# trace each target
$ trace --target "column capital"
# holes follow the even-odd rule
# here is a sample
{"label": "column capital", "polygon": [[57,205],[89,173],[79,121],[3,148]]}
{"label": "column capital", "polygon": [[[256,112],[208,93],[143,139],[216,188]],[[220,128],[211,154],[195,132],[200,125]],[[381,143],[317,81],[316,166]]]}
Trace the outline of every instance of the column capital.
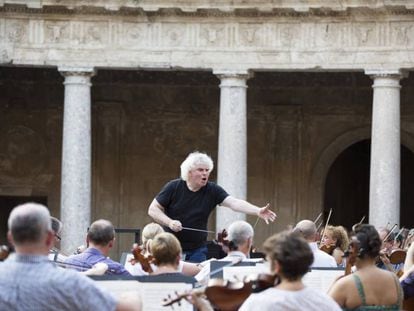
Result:
{"label": "column capital", "polygon": [[63,77],[64,75],[65,79],[64,83],[65,85],[69,84],[90,85],[90,78],[96,74],[96,70],[92,67],[71,67],[61,66],[63,67],[58,67],[58,70]]}
{"label": "column capital", "polygon": [[91,67],[74,67],[64,66],[60,66],[59,65],[58,70],[63,76],[89,76],[91,77],[96,74],[96,72],[95,68]]}
{"label": "column capital", "polygon": [[399,80],[408,77],[408,71],[400,69],[365,69],[365,74],[370,76],[372,79],[379,78],[384,78],[397,79]]}
{"label": "column capital", "polygon": [[224,86],[229,87],[247,87],[246,83],[249,78],[253,77],[253,72],[249,70],[234,70],[216,69],[218,70],[213,70],[213,74],[215,74],[221,81],[220,87]]}

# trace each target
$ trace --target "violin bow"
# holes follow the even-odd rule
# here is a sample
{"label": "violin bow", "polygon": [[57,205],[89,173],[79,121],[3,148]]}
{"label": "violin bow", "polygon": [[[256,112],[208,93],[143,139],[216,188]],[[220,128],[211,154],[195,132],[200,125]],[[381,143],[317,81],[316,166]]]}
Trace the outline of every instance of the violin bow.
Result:
{"label": "violin bow", "polygon": [[[162,306],[167,307],[165,306],[170,306],[184,298],[190,294],[195,291],[200,291],[198,292],[203,293],[206,287],[207,286],[200,286],[198,287],[194,287],[192,291],[186,293],[180,294],[176,293],[177,296],[175,298],[171,298],[169,294],[168,296],[170,297],[162,299],[164,301],[162,305]],[[225,267],[229,267],[237,264],[241,262],[243,258],[236,258],[238,259],[234,260],[227,264],[210,272],[207,276],[210,276],[219,272],[225,268]],[[195,286],[200,285],[200,283],[196,283]]]}
{"label": "violin bow", "polygon": [[392,234],[394,230],[397,226],[397,224],[394,224],[387,235],[385,236],[382,242],[388,241],[387,240],[391,234]]}
{"label": "violin bow", "polygon": [[321,234],[320,242],[318,243],[321,243],[323,238],[323,235],[326,230],[327,227],[329,223],[330,218],[332,214],[332,208],[331,208],[328,215],[327,220],[327,221],[323,230]]}
{"label": "violin bow", "polygon": [[[315,225],[317,223],[322,216],[323,215],[323,211],[322,213],[321,211],[314,221]],[[320,228],[320,225],[319,226]]]}
{"label": "violin bow", "polygon": [[[82,272],[87,271],[95,267],[88,264],[80,264],[68,263],[56,260],[49,260],[49,262],[55,263],[61,267],[67,268],[65,267],[71,267],[80,268]],[[111,275],[115,274],[114,271],[108,268],[105,273],[106,274]]]}

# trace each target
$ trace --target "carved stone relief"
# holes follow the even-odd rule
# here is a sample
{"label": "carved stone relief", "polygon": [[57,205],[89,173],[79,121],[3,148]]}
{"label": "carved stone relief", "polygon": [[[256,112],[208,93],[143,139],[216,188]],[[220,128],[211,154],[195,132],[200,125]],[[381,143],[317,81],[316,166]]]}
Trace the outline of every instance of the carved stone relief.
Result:
{"label": "carved stone relief", "polygon": [[213,24],[209,23],[207,24],[200,24],[200,34],[199,45],[202,47],[222,47],[226,45],[225,24]]}
{"label": "carved stone relief", "polygon": [[353,26],[354,41],[352,45],[362,47],[369,46],[374,46],[378,45],[378,33],[377,28],[375,23],[354,23]]}
{"label": "carved stone relief", "polygon": [[18,19],[8,19],[7,18],[5,27],[6,29],[6,39],[8,42],[19,43],[23,43],[27,41],[28,29],[28,20]]}
{"label": "carved stone relief", "polygon": [[161,34],[161,42],[162,46],[176,47],[180,47],[187,46],[188,44],[186,36],[186,29],[188,25],[180,23],[164,23],[163,25],[162,23]]}
{"label": "carved stone relief", "polygon": [[407,23],[409,22],[405,23],[390,23],[390,29],[391,27],[390,34],[391,40],[393,45],[400,46],[411,46],[414,41],[414,27],[413,23]]}
{"label": "carved stone relief", "polygon": [[251,46],[253,47],[258,46],[262,46],[263,44],[264,31],[262,25],[252,24],[240,24],[239,27],[239,37],[238,44],[242,46]]}
{"label": "carved stone relief", "polygon": [[127,23],[123,23],[122,25],[123,29],[123,34],[122,39],[124,42],[124,44],[126,44],[130,47],[136,47],[145,46],[148,44],[148,40],[147,35],[148,25],[146,24]]}
{"label": "carved stone relief", "polygon": [[46,21],[44,26],[45,28],[45,42],[48,43],[60,43],[69,42],[70,40],[70,27],[69,22],[65,21]]}

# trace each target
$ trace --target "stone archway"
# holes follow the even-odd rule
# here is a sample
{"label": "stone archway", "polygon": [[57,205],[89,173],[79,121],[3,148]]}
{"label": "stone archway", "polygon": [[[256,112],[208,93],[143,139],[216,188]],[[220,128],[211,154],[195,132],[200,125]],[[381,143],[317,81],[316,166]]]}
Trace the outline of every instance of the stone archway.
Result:
{"label": "stone archway", "polygon": [[[321,153],[313,168],[309,185],[309,215],[316,215],[324,210],[325,182],[331,167],[341,153],[351,146],[361,141],[368,140],[370,139],[370,127],[363,127],[349,131],[339,136],[326,147]],[[403,147],[402,154],[402,161],[410,157],[409,153],[413,154],[414,148],[414,137],[405,131],[401,131],[401,143]],[[411,216],[408,205],[412,202],[414,205],[414,198],[412,199],[408,196],[402,197],[402,206],[407,206],[407,208],[401,210],[401,219],[407,219]],[[405,187],[409,187],[411,183],[414,183],[414,180],[411,180],[409,174],[402,174],[402,191],[409,193],[409,189],[405,190],[403,188]],[[412,226],[413,224],[406,224],[402,221],[401,225],[408,225]],[[409,163],[408,169],[411,167]]]}

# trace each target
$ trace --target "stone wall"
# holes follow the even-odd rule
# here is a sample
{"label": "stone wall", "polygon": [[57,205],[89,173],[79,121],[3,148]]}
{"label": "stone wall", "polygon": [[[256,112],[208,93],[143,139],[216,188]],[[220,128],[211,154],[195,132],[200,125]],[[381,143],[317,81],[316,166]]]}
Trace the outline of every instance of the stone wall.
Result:
{"label": "stone wall", "polygon": [[[219,98],[218,78],[208,72],[169,72],[100,70],[92,80],[93,180],[92,219],[105,218],[112,220],[116,226],[126,228],[141,227],[148,222],[147,206],[166,181],[179,176],[179,165],[187,154],[194,150],[206,151],[217,161]],[[248,199],[259,206],[270,202],[278,214],[279,220],[272,226],[256,225],[257,245],[267,236],[302,218],[314,218],[323,208],[324,181],[329,168],[338,155],[349,146],[357,141],[369,138],[372,100],[371,79],[362,73],[299,73],[257,73],[248,83]],[[46,195],[53,214],[59,216],[61,143],[63,92],[62,79],[55,69],[0,68],[0,138],[1,144],[0,195],[33,196]],[[413,150],[414,118],[411,96],[414,91],[414,78],[403,80],[402,97],[402,141],[409,149]],[[132,236],[119,237],[120,250],[128,250]],[[254,224],[256,219],[249,216],[248,221]],[[210,226],[214,230],[214,216]],[[211,179],[216,180],[216,170]]]}

